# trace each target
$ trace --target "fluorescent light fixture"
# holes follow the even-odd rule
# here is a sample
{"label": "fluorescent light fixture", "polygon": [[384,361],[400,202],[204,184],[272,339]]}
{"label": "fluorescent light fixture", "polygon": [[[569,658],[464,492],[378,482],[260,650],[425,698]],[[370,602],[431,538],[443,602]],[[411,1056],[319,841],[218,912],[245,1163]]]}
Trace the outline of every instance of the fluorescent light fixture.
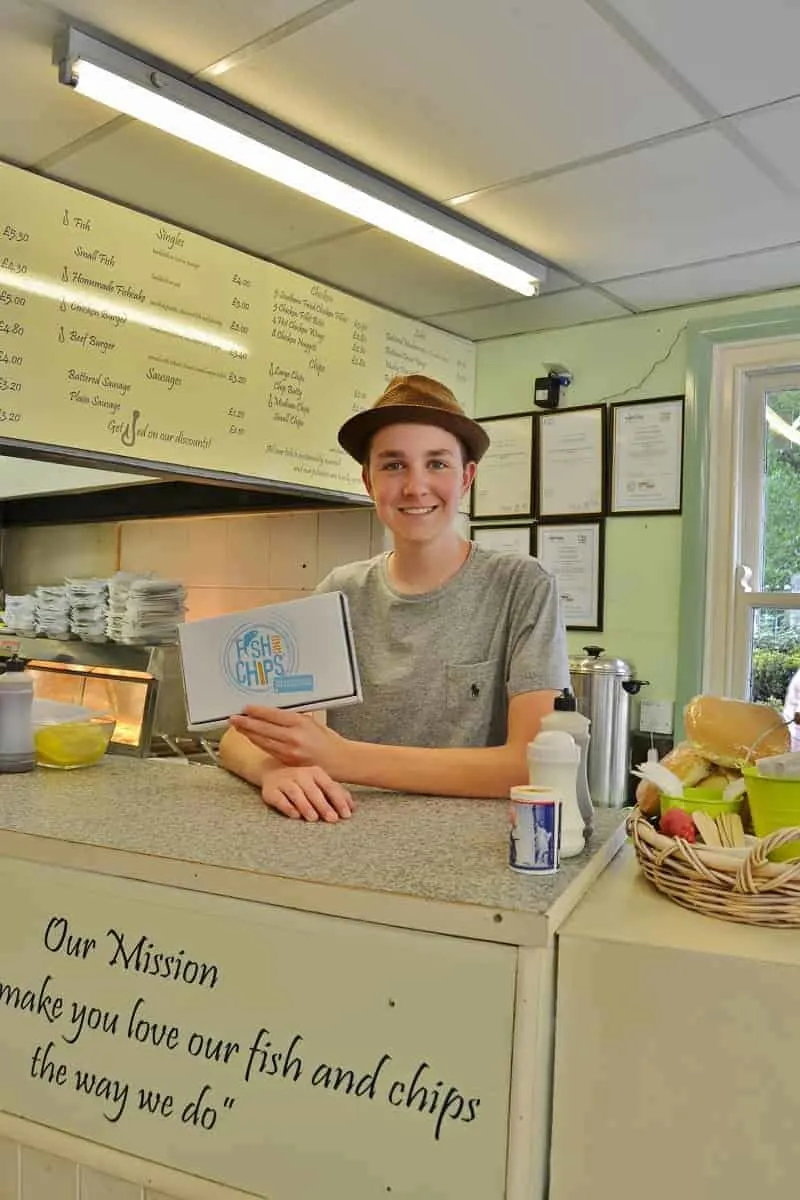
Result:
{"label": "fluorescent light fixture", "polygon": [[72,86],[78,93],[338,209],[352,217],[388,232],[525,296],[536,296],[547,269],[542,263],[487,230],[472,225],[448,211],[323,148],[263,118],[242,110],[206,89],[187,82],[71,28],[62,54],[57,51],[61,82]]}

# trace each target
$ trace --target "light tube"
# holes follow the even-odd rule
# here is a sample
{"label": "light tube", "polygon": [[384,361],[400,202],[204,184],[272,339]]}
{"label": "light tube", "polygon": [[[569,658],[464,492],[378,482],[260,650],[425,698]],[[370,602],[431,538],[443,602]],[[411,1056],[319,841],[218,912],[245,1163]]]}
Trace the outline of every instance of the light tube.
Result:
{"label": "light tube", "polygon": [[[382,199],[239,130],[157,90],[160,81],[174,82],[159,71],[151,72],[147,87],[84,57],[79,51],[69,64],[69,81],[78,93],[331,206],[363,222],[390,233],[525,296],[535,296],[547,271],[533,259],[509,248],[505,257],[482,248],[473,241],[492,241],[490,231],[477,231],[472,242],[465,226],[463,237],[438,227],[434,222],[457,224],[457,217],[438,214],[429,222],[398,205]],[[193,88],[176,82],[174,89],[190,94]],[[420,207],[423,202],[410,199],[408,208]],[[197,93],[208,107],[210,99],[202,93]],[[389,190],[381,180],[374,189]],[[348,164],[339,173],[355,171]],[[285,133],[280,135],[285,143],[289,139]],[[263,124],[266,134],[273,128]],[[322,152],[312,151],[318,159]],[[119,52],[110,52],[121,59]]]}

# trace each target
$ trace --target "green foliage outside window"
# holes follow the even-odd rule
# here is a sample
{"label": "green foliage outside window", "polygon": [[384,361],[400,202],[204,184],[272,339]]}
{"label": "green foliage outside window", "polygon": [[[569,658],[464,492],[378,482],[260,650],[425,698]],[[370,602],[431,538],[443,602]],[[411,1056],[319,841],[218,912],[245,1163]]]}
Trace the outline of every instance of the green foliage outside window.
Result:
{"label": "green foliage outside window", "polygon": [[[800,667],[800,648],[797,631],[792,631],[790,639],[769,637],[759,639],[759,645],[754,647],[752,659],[752,700],[769,703],[782,707],[789,682],[794,674]],[[782,642],[786,648],[777,648],[776,641]]]}
{"label": "green foliage outside window", "polygon": [[[792,591],[792,577],[800,575],[800,446],[779,432],[769,430],[766,442],[765,485],[765,521],[763,545],[763,590],[769,592]],[[785,610],[764,608],[759,611],[754,632],[752,664],[752,699],[782,706],[788,684],[796,670],[800,669],[800,626],[797,614]],[[768,403],[771,410],[800,435],[800,390],[769,394]]]}
{"label": "green foliage outside window", "polygon": [[[763,566],[763,591],[776,591],[791,590],[792,576],[800,573],[800,446],[779,433],[769,430],[766,447],[764,557]],[[768,401],[770,409],[788,425],[796,429],[800,438],[800,391],[788,391],[770,395]]]}

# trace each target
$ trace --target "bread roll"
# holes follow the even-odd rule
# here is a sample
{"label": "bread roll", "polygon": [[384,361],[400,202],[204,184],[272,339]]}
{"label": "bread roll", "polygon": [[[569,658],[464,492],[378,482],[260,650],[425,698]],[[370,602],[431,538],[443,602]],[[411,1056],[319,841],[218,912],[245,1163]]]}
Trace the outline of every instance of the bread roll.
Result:
{"label": "bread roll", "polygon": [[724,771],[722,768],[712,765],[711,768],[712,773],[701,780],[696,786],[709,790],[722,793],[732,779],[740,777],[738,772],[732,770]]}
{"label": "bread roll", "polygon": [[[661,764],[678,777],[685,787],[697,786],[712,770],[711,764],[697,752],[696,748],[685,742],[675,747],[661,760]],[[640,809],[645,815],[652,816],[659,811],[661,791],[652,782],[641,780],[636,791],[636,800]]]}
{"label": "bread roll", "polygon": [[684,710],[684,728],[687,739],[704,758],[722,767],[738,767],[757,758],[768,757],[787,752],[790,748],[790,735],[779,713],[767,705],[707,695],[700,695],[691,700]]}

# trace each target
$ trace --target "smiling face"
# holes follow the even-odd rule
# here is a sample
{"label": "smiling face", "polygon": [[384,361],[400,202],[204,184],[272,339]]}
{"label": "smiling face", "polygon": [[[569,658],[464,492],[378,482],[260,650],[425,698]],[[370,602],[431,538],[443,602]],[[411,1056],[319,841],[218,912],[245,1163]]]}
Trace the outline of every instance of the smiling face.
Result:
{"label": "smiling face", "polygon": [[363,473],[364,484],[375,504],[378,517],[394,536],[396,545],[403,542],[420,544],[455,535],[454,525],[461,500],[471,485],[475,472],[475,462],[464,463],[465,452],[458,438],[437,426],[413,423],[401,423],[384,427],[374,435]]}

